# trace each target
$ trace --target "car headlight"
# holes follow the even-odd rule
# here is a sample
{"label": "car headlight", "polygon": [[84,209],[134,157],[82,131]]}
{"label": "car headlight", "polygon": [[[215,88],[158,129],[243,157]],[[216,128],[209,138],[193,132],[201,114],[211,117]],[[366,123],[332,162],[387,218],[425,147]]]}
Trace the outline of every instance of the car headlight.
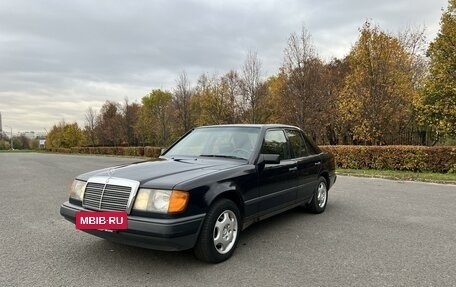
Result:
{"label": "car headlight", "polygon": [[71,186],[70,191],[70,198],[80,201],[84,200],[83,199],[84,193],[86,186],[87,183],[85,181],[75,180],[74,180]]}
{"label": "car headlight", "polygon": [[176,213],[184,211],[187,205],[188,200],[189,196],[188,192],[182,191],[172,190],[160,190],[141,188],[138,192],[136,196],[135,202],[133,208],[134,210],[143,211],[163,213]]}

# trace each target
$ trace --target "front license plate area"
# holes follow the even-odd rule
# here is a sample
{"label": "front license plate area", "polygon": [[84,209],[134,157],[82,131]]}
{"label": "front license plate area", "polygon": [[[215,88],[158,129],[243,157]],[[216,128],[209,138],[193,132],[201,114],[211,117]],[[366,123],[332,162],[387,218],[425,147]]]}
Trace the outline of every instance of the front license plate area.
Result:
{"label": "front license plate area", "polygon": [[112,233],[117,231],[116,230],[106,229],[97,229],[100,231]]}
{"label": "front license plate area", "polygon": [[99,230],[109,232],[113,232],[119,230],[124,230],[128,228],[127,212],[96,212],[84,211],[76,212],[76,229],[83,230]]}

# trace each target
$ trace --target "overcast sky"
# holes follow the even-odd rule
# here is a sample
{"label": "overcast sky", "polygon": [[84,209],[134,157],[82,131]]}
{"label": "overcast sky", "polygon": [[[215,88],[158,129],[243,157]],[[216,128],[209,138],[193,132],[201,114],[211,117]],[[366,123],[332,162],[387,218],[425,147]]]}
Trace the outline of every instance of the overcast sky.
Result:
{"label": "overcast sky", "polygon": [[96,0],[80,1],[0,0],[0,111],[2,115],[4,130],[42,132],[62,120],[84,124],[84,113],[90,106],[98,111],[106,100],[121,101],[126,97],[132,102],[138,101],[153,88],[172,89],[175,85],[175,78],[185,70],[193,84],[201,73],[220,75],[232,69],[239,70],[249,50],[256,51],[262,63],[262,76],[266,77],[276,73],[283,60],[283,52],[289,35],[294,32],[299,33],[303,25],[307,28],[318,53],[325,60],[346,55],[358,38],[358,30],[368,18],[385,30],[395,33],[407,27],[426,27],[427,41],[432,40],[438,32],[441,9],[447,7],[447,0],[324,0],[232,1],[228,0],[184,1],[132,1]]}

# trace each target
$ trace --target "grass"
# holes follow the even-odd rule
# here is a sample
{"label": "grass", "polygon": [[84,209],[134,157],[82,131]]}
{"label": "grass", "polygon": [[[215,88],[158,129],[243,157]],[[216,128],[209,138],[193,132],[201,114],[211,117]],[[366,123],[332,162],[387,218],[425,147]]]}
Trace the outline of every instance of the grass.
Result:
{"label": "grass", "polygon": [[456,184],[456,173],[450,173],[442,174],[444,173],[424,172],[398,171],[391,170],[355,169],[343,169],[339,168],[335,171],[340,175],[345,175],[365,177],[371,177],[401,180],[418,181]]}

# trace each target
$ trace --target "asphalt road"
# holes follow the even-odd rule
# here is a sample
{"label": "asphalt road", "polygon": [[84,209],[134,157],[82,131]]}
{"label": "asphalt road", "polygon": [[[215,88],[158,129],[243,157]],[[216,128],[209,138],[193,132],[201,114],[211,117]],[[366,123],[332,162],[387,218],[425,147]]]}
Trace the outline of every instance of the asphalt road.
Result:
{"label": "asphalt road", "polygon": [[456,286],[456,186],[340,176],[330,194],[326,212],[315,216],[296,209],[251,226],[242,233],[238,249],[231,259],[216,266],[196,261],[191,252],[160,252],[114,244],[79,231],[59,215],[59,205],[67,199],[69,186],[74,176],[82,172],[137,160],[125,158],[23,153],[0,153],[0,286]]}

